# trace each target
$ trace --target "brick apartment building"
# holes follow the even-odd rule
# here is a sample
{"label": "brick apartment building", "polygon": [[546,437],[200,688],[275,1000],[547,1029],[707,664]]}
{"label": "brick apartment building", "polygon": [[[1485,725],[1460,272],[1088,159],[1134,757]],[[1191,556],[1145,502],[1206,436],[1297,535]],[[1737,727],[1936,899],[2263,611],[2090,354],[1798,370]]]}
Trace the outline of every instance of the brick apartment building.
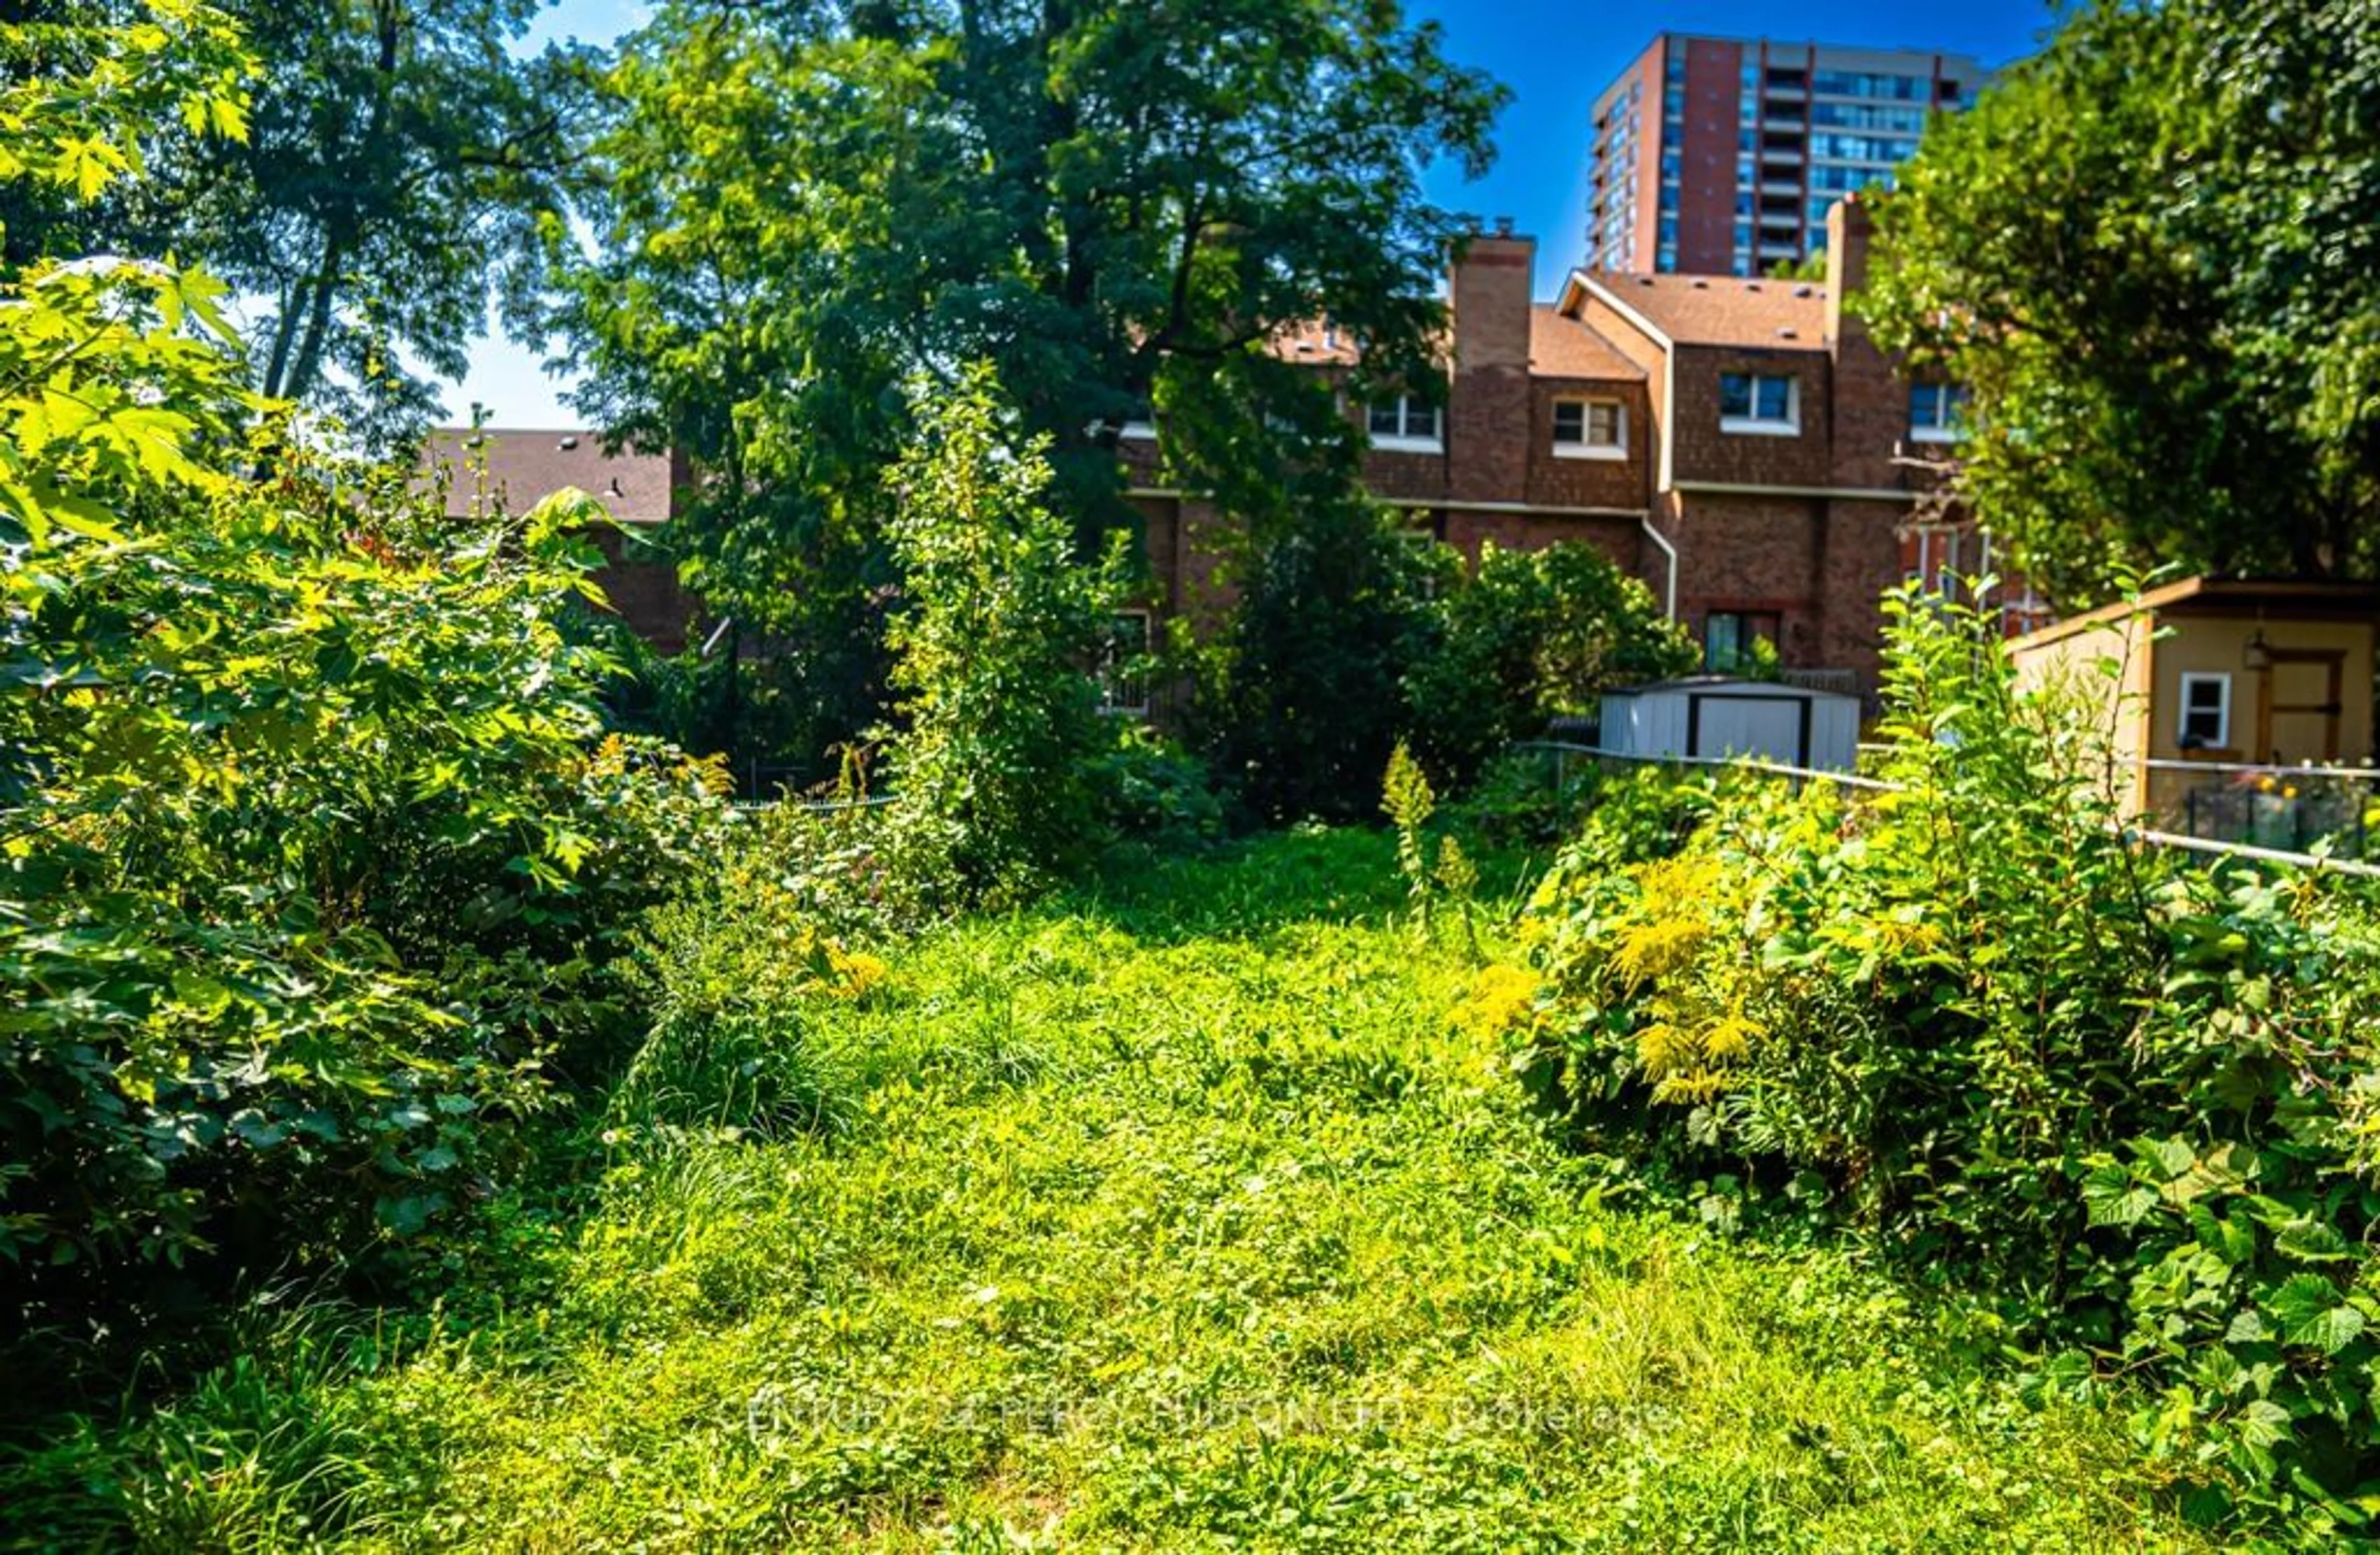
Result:
{"label": "brick apartment building", "polygon": [[1889,185],[1899,164],[1913,153],[1930,115],[1971,104],[1988,74],[1971,57],[1916,50],[1852,48],[1777,41],[1691,36],[1664,32],[1618,75],[1593,105],[1587,250],[1589,265],[1611,271],[1752,275],[1805,258],[1825,245],[1827,213],[1842,196],[1874,185]]}
{"label": "brick apartment building", "polygon": [[[1949,444],[1955,391],[1903,376],[1842,304],[1864,266],[1869,213],[1855,197],[1831,212],[1828,283],[1575,271],[1551,303],[1533,298],[1534,239],[1501,232],[1475,237],[1450,275],[1451,350],[1442,404],[1415,397],[1347,410],[1371,431],[1365,482],[1422,531],[1475,558],[1485,540],[1512,550],[1584,541],[1643,580],[1724,669],[1765,638],[1791,680],[1872,697],[1877,685],[1883,591],[1909,577],[1981,570],[1988,559],[1973,527],[1943,514],[1930,458]],[[565,483],[604,497],[635,533],[666,519],[671,488],[686,479],[665,457],[604,456],[586,434],[490,431],[481,447],[490,483],[516,508]],[[1144,518],[1150,581],[1140,621],[1211,614],[1219,511],[1201,494],[1158,482],[1158,426],[1135,423],[1122,439],[1132,501]],[[665,566],[627,557],[604,579],[629,622],[666,650],[681,647],[696,606]],[[1281,343],[1281,351],[1325,372],[1354,363],[1354,343],[1319,328]],[[2028,599],[2010,606],[2011,629],[2028,629],[2043,619]],[[463,434],[447,432],[432,457],[460,468]],[[469,483],[455,482],[448,505],[466,511]]]}

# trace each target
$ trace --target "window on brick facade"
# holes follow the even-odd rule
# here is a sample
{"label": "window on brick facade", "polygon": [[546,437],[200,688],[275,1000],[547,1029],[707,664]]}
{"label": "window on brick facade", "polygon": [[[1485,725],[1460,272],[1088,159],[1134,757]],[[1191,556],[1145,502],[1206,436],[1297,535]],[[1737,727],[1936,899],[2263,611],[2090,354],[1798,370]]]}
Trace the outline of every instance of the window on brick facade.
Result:
{"label": "window on brick facade", "polygon": [[1627,427],[1625,403],[1610,398],[1558,399],[1553,406],[1552,439],[1554,454],[1560,457],[1621,459],[1626,458]]}
{"label": "window on brick facade", "polygon": [[1961,435],[1963,426],[1966,392],[1961,386],[1942,383],[1916,383],[1910,385],[1909,403],[1910,438],[1921,442],[1951,442]]}
{"label": "window on brick facade", "polygon": [[1721,374],[1719,406],[1722,431],[1769,434],[1799,434],[1799,387],[1794,376],[1730,372]]}
{"label": "window on brick facade", "polygon": [[[1781,635],[1781,616],[1776,612],[1711,612],[1705,620],[1704,641],[1706,668],[1716,673],[1734,674],[1755,668],[1764,658],[1773,661]],[[1762,654],[1758,644],[1767,643],[1769,652]]]}
{"label": "window on brick facade", "polygon": [[1442,410],[1420,395],[1408,393],[1370,406],[1367,423],[1375,446],[1410,451],[1440,451],[1443,439]]}
{"label": "window on brick facade", "polygon": [[2231,678],[2228,673],[2185,673],[2180,679],[2180,704],[2179,711],[2178,742],[2182,749],[2222,749],[2229,747],[2229,729]]}

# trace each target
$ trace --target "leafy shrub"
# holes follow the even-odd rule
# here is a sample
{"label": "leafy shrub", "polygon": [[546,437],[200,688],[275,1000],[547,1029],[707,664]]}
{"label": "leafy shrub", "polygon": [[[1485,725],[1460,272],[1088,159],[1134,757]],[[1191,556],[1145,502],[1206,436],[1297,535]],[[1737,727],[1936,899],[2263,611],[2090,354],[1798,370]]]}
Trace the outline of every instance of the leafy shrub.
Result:
{"label": "leafy shrub", "polygon": [[[568,628],[590,590],[583,497],[519,518],[454,524],[412,487],[411,472],[329,462],[239,388],[240,364],[207,280],[156,265],[42,264],[7,283],[0,374],[0,1255],[17,1266],[11,1319],[103,1318],[145,1287],[128,1266],[165,1263],[228,1278],[419,1229],[464,1197],[507,1149],[508,1124],[541,1104],[548,1058],[605,1035],[616,1007],[601,975],[627,921],[653,899],[716,812],[710,771],[651,748],[598,745],[593,691],[608,665]],[[21,100],[0,116],[0,176],[22,173],[13,126],[67,128],[87,103],[69,93],[56,118]],[[138,55],[167,47],[172,29],[112,42]]]}
{"label": "leafy shrub", "polygon": [[1435,648],[1404,666],[1402,689],[1410,727],[1427,758],[1458,787],[1468,784],[1488,759],[1512,742],[1542,733],[1549,718],[1593,712],[1601,690],[1681,674],[1699,662],[1693,640],[1675,624],[1664,619],[1650,591],[1590,545],[1566,541],[1526,553],[1504,550],[1489,541],[1469,575],[1443,591],[1434,607],[1439,625]]}
{"label": "leafy shrub", "polygon": [[958,393],[934,395],[920,444],[892,475],[897,500],[890,531],[894,557],[904,570],[909,608],[892,626],[896,660],[892,677],[907,723],[890,747],[898,818],[917,857],[941,861],[965,895],[1013,895],[1027,893],[1053,870],[1087,862],[1099,845],[1096,760],[1110,737],[1099,713],[1092,668],[1115,594],[1115,572],[1079,564],[1072,527],[1050,504],[1046,445],[1009,448],[990,370],[974,368]]}
{"label": "leafy shrub", "polygon": [[1141,723],[1119,723],[1114,747],[1099,762],[1096,782],[1105,796],[1107,828],[1119,837],[1174,849],[1188,848],[1214,842],[1223,833],[1224,811],[1205,760]]}
{"label": "leafy shrub", "polygon": [[1656,1151],[1691,1172],[1755,1171],[1767,1188],[1826,1194],[1912,1268],[1977,1282],[2001,1298],[2012,1332],[2037,1342],[2089,1345],[2107,1372],[2145,1378],[2155,1391],[2134,1422],[2144,1444],[2185,1464],[2209,1517],[2246,1505],[2290,1518],[2307,1535],[2363,1525],[2370,1514],[2380,1296],[2368,1244],[2379,1206],[2365,1156],[2380,978],[2371,905],[2318,879],[2265,879],[2131,844],[2105,787],[2098,737],[2055,695],[2021,695],[1982,618],[1953,607],[1897,603],[1882,775],[1902,787],[1853,806],[1828,788],[1731,787],[1671,856],[1646,857],[1649,832],[1632,816],[1598,814],[1539,893],[1524,929],[1548,986],[1539,1019],[1587,1125],[1612,1137],[1649,1127]]}
{"label": "leafy shrub", "polygon": [[1365,501],[1319,496],[1294,518],[1247,538],[1232,565],[1238,595],[1225,631],[1205,657],[1201,675],[1200,733],[1219,772],[1255,818],[1268,822],[1369,817],[1377,782],[1405,723],[1399,681],[1405,666],[1427,657],[1436,641],[1429,591],[1454,572],[1454,555],[1444,548],[1416,543],[1389,511]]}

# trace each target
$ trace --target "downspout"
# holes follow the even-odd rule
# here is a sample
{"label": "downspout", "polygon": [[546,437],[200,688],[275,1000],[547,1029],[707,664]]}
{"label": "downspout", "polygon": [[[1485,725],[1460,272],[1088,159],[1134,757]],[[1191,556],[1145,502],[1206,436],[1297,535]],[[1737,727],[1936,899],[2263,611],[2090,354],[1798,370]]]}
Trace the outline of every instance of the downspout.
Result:
{"label": "downspout", "polygon": [[1664,595],[1666,619],[1673,623],[1677,620],[1677,600],[1679,571],[1679,554],[1674,545],[1656,527],[1648,513],[1640,521],[1643,531],[1661,552],[1666,561],[1667,576]]}

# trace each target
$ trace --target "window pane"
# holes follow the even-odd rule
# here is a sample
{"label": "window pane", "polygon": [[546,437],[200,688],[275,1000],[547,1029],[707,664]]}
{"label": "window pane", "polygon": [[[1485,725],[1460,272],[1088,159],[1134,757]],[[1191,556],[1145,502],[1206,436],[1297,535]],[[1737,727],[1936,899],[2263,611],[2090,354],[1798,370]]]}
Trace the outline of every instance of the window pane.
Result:
{"label": "window pane", "polygon": [[1747,374],[1726,373],[1721,376],[1719,403],[1722,417],[1748,418],[1752,413],[1752,380]]}
{"label": "window pane", "polygon": [[1742,617],[1731,613],[1713,613],[1706,619],[1706,663],[1712,668],[1732,668],[1738,660],[1742,646]]}
{"label": "window pane", "polygon": [[1408,435],[1418,438],[1437,440],[1441,437],[1441,409],[1409,396],[1406,402]]}
{"label": "window pane", "polygon": [[1370,430],[1373,435],[1380,437],[1394,437],[1402,434],[1401,401],[1390,401],[1371,407],[1369,416]]}
{"label": "window pane", "polygon": [[1767,420],[1785,420],[1790,417],[1791,379],[1765,376],[1756,380],[1758,395],[1757,418]]}
{"label": "window pane", "polygon": [[1909,419],[1911,426],[1917,429],[1929,429],[1938,425],[1938,401],[1936,385],[1917,383],[1911,386],[1909,400],[1910,405]]}
{"label": "window pane", "polygon": [[1614,403],[1599,402],[1588,407],[1588,442],[1600,446],[1614,446],[1620,443],[1620,407]]}
{"label": "window pane", "polygon": [[1557,443],[1574,443],[1585,440],[1585,406],[1575,402],[1559,402],[1554,406],[1553,419],[1553,438]]}

